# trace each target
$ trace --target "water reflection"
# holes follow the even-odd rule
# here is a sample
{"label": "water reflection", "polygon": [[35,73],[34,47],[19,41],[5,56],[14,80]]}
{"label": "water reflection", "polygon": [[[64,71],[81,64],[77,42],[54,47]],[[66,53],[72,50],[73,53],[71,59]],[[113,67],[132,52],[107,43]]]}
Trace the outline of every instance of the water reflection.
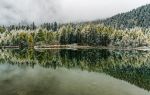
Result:
{"label": "water reflection", "polygon": [[68,69],[61,67],[54,69],[51,68],[47,69],[37,65],[34,66],[34,69],[28,66],[24,66],[19,68],[15,65],[5,64],[1,64],[0,67],[4,69],[0,69],[0,77],[1,75],[0,82],[0,95],[102,95],[149,95],[150,93],[149,92],[139,88],[124,81],[118,80],[105,74],[101,73],[96,73],[92,72],[82,71],[79,69]]}
{"label": "water reflection", "polygon": [[[38,64],[41,68],[44,67],[42,70],[49,70],[45,68],[53,69],[65,68],[70,69],[70,71],[73,69],[79,69],[77,71],[81,70],[85,72],[85,71],[94,72],[104,73],[114,77],[115,78],[123,80],[135,85],[146,90],[150,90],[150,52],[146,51],[135,51],[137,50],[129,51],[108,50],[94,49],[90,49],[82,50],[84,49],[80,49],[78,50],[22,50],[24,51],[16,50],[6,50],[0,51],[1,55],[0,58],[0,62],[3,66],[4,65],[8,63],[15,66],[17,68],[22,68],[17,71],[23,70],[27,68],[35,68],[33,69],[29,69],[37,72],[36,67]],[[27,71],[23,71],[24,74]],[[119,94],[113,94],[116,95],[121,95]],[[12,67],[11,69],[10,67],[10,73],[11,71]],[[143,95],[145,94],[140,94],[139,95]],[[40,72],[39,70],[39,74],[40,76]],[[36,77],[34,74],[32,75]],[[132,94],[130,95],[134,95],[134,94]],[[2,69],[1,67],[0,70]],[[25,80],[28,81],[30,80]]]}

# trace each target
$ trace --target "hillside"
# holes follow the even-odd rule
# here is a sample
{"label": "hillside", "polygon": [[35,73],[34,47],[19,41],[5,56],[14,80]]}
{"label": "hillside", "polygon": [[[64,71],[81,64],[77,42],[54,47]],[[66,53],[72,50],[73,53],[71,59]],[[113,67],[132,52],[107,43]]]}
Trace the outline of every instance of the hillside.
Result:
{"label": "hillside", "polygon": [[106,24],[104,25],[109,25],[114,27],[117,28],[127,28],[142,27],[146,28],[150,27],[150,4],[147,4],[147,5],[139,7],[140,8],[134,9],[131,11],[124,13],[118,14],[110,18],[108,18],[104,20],[98,21],[94,21],[97,23],[101,23],[99,22]]}

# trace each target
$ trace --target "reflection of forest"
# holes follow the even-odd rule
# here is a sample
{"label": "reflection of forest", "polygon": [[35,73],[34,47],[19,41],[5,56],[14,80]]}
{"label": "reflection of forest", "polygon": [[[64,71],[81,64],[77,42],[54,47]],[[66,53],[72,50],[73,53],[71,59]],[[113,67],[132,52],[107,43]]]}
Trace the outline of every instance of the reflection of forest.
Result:
{"label": "reflection of forest", "polygon": [[79,68],[83,70],[93,71],[98,72],[103,72],[108,74],[116,78],[118,78],[127,81],[145,89],[150,90],[150,52],[142,51],[116,51],[118,50],[112,51],[108,50],[92,49],[87,49],[85,50],[21,50],[23,51],[17,50],[1,50],[0,61],[1,64],[4,63],[14,64],[20,66],[25,65],[34,67],[35,64],[38,64],[46,68],[50,67],[55,69],[55,68],[63,66],[63,67],[70,68]]}

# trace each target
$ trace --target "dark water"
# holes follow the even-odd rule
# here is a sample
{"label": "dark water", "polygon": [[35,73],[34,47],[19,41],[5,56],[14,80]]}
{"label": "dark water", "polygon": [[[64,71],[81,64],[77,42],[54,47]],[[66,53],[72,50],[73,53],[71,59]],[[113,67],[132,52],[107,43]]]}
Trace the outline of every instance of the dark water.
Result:
{"label": "dark water", "polygon": [[51,50],[12,50],[0,50],[0,95],[150,95],[150,51],[138,51],[134,50],[130,51],[109,50],[95,49],[88,49],[82,50],[84,49],[74,50],[59,50],[55,49]]}

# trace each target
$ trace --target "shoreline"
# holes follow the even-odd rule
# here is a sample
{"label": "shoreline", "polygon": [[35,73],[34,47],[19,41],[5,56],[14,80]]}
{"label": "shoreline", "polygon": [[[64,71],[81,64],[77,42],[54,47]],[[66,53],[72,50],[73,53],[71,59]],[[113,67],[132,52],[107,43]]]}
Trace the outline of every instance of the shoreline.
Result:
{"label": "shoreline", "polygon": [[[31,48],[36,49],[71,49],[75,50],[80,49],[103,49],[118,50],[137,50],[150,51],[150,47],[144,47],[146,46],[141,47],[137,47],[133,48],[129,47],[122,47],[108,46],[95,46],[81,45],[45,45],[41,46],[35,46]],[[12,49],[19,49],[19,46],[0,46],[0,49],[6,49],[4,48],[9,49],[11,48]]]}

